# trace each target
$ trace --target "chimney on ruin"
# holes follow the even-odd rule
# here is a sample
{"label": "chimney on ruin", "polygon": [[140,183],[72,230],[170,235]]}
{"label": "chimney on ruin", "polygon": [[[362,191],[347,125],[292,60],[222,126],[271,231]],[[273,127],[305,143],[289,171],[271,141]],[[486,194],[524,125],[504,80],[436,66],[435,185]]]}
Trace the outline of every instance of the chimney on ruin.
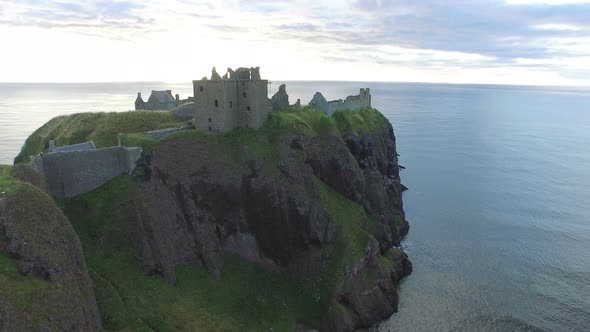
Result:
{"label": "chimney on ruin", "polygon": [[175,98],[176,102],[180,102],[179,95],[180,94],[175,94]]}

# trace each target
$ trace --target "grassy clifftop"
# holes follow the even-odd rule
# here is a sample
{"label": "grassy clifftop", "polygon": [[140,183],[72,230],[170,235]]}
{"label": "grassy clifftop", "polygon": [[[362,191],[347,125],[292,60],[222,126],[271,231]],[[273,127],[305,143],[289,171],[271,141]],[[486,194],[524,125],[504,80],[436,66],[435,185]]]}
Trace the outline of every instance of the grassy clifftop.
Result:
{"label": "grassy clifftop", "polygon": [[[26,141],[19,154],[15,159],[15,163],[27,162],[30,157],[48,150],[48,141],[54,140],[58,146],[74,144],[92,140],[96,143],[97,147],[105,147],[117,144],[117,137],[118,133],[131,134],[136,133],[140,136],[147,131],[178,126],[183,122],[171,112],[160,112],[132,111],[130,112],[96,113],[81,113],[54,118],[33,133]],[[385,125],[386,120],[380,113],[372,109],[368,109],[360,111],[340,111],[329,117],[317,109],[309,108],[304,108],[272,113],[269,119],[263,128],[258,130],[248,130],[240,129],[227,133],[219,134],[220,139],[229,141],[268,134],[275,136],[283,132],[294,130],[313,131],[324,134],[338,130],[343,133],[353,131],[378,129]],[[193,107],[191,103],[178,107]]]}
{"label": "grassy clifftop", "polygon": [[27,162],[30,157],[48,150],[48,141],[54,140],[58,146],[74,144],[92,140],[96,143],[97,147],[116,146],[118,133],[134,133],[170,127],[179,126],[181,122],[168,112],[155,112],[133,111],[131,112],[96,113],[81,113],[54,118],[33,133],[26,141],[19,154],[15,159],[15,163]]}
{"label": "grassy clifftop", "polygon": [[211,133],[192,130],[178,132],[157,141],[150,139],[144,132],[130,132],[123,137],[123,144],[129,146],[139,146],[148,149],[167,141],[182,140],[192,140],[196,142],[206,143],[209,147],[208,152],[232,158],[231,162],[237,162],[240,157],[244,157],[242,149],[245,145],[254,153],[276,160],[284,147],[279,144],[279,140],[283,137],[294,134],[317,138],[325,143],[329,137],[341,137],[348,134],[363,134],[379,132],[387,127],[388,121],[380,112],[374,109],[365,109],[358,111],[351,111],[347,110],[339,111],[330,117],[316,108],[306,107],[302,108],[292,108],[285,110],[271,113],[268,119],[260,129],[248,129],[242,128],[222,133]]}

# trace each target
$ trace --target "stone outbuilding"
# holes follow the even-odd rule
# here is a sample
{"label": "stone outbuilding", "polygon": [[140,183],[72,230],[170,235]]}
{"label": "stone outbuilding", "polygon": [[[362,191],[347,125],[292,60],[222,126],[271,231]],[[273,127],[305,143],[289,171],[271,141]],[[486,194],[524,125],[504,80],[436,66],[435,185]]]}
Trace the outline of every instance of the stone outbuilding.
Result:
{"label": "stone outbuilding", "polygon": [[152,90],[149,98],[147,102],[144,102],[140,92],[138,92],[138,95],[135,101],[135,110],[171,110],[179,106],[181,102],[178,94],[174,97],[171,90],[167,90],[161,91]]}

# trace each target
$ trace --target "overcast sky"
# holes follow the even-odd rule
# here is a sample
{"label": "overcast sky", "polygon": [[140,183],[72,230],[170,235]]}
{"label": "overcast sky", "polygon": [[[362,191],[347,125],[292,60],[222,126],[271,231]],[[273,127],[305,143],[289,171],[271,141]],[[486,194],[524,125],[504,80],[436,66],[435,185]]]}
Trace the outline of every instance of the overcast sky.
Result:
{"label": "overcast sky", "polygon": [[524,0],[327,0],[302,0],[288,1],[270,0],[162,1],[140,0],[61,1],[25,0],[0,0],[0,82],[156,81],[187,81],[209,75],[212,66],[216,66],[222,75],[227,67],[260,66],[263,77],[278,80],[420,81],[425,82],[578,85],[590,86],[590,1]]}

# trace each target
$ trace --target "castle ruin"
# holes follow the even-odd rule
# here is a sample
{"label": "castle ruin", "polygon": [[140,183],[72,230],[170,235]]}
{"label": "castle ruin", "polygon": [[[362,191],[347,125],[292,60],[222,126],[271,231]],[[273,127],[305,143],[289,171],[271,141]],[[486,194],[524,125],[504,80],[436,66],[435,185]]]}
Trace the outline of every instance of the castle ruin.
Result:
{"label": "castle ruin", "polygon": [[[286,91],[286,85],[282,84],[272,98],[268,99],[268,87],[269,81],[261,78],[260,67],[245,68],[241,67],[235,70],[228,68],[226,73],[221,77],[213,66],[211,78],[204,77],[200,80],[193,80],[193,96],[185,100],[180,100],[178,94],[174,99],[171,90],[153,91],[148,101],[144,102],[139,92],[135,104],[136,110],[171,110],[189,102],[194,102],[194,106],[181,108],[187,118],[192,118],[194,127],[199,130],[209,132],[226,132],[238,128],[249,128],[256,129],[261,127],[271,112],[288,109],[289,107],[300,108],[301,104],[300,99],[293,105],[289,105],[289,97]],[[358,95],[352,95],[342,99],[328,101],[320,92],[316,92],[308,106],[317,108],[329,116],[340,110],[356,110],[371,107],[371,96],[369,88],[361,88]]]}
{"label": "castle ruin", "polygon": [[239,68],[235,71],[230,68],[222,78],[213,67],[211,79],[204,78],[193,82],[195,106],[194,125],[196,129],[213,132],[224,132],[239,128],[260,128],[267,118],[270,112],[270,105],[268,97],[268,80],[261,79],[259,67],[254,68]]}
{"label": "castle ruin", "polygon": [[171,110],[179,106],[182,102],[177,93],[174,97],[171,90],[167,90],[161,91],[152,90],[149,98],[147,102],[144,102],[140,92],[138,92],[137,97],[135,101],[135,110],[149,110],[153,111],[160,110]]}
{"label": "castle ruin", "polygon": [[340,99],[332,101],[327,101],[323,95],[319,92],[317,92],[309,103],[309,106],[315,107],[319,109],[325,113],[330,116],[335,112],[341,110],[350,110],[367,108],[371,108],[371,96],[369,88],[361,88],[359,95],[348,96],[345,100]]}
{"label": "castle ruin", "polygon": [[[209,132],[226,132],[238,128],[249,128],[256,129],[262,127],[271,111],[281,111],[290,107],[299,108],[301,104],[299,98],[294,105],[289,105],[289,98],[284,83],[279,87],[279,91],[269,100],[268,95],[268,80],[261,79],[259,67],[239,68],[235,71],[229,68],[223,77],[218,74],[214,66],[211,77],[193,81],[194,96],[186,100],[180,100],[178,95],[174,98],[170,90],[152,92],[148,102],[144,102],[139,92],[135,104],[137,110],[170,110],[184,103],[194,101],[194,106],[187,105],[189,110],[194,109],[193,121],[194,127],[198,130]],[[94,190],[118,175],[131,172],[135,169],[137,160],[141,157],[142,149],[138,147],[126,147],[122,145],[119,133],[119,145],[97,149],[93,141],[58,147],[53,140],[48,142],[48,152],[32,157],[29,165],[48,180],[49,191],[56,197],[73,197]],[[361,88],[358,95],[349,96],[344,100],[327,101],[320,92],[316,93],[308,105],[317,108],[330,116],[338,110],[354,110],[372,107],[370,89]],[[148,131],[145,135],[155,140],[161,139],[179,131],[190,129],[190,125],[185,124],[179,127]]]}

